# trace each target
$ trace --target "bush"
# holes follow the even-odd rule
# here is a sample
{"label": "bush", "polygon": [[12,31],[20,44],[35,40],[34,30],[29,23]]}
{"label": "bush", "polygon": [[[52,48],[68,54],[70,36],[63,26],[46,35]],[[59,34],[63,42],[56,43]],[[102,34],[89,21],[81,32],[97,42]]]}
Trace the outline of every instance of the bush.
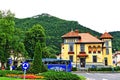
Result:
{"label": "bush", "polygon": [[42,76],[44,76],[46,80],[80,80],[80,77],[75,74],[74,74],[67,72],[59,72],[53,71],[50,71],[42,73]]}
{"label": "bush", "polygon": [[88,71],[97,71],[97,68],[89,68]]}
{"label": "bush", "polygon": [[[27,73],[32,73],[37,74],[35,73],[34,72],[33,65],[34,64],[30,63],[30,67],[27,71]],[[42,67],[41,71],[42,69],[42,72],[44,72],[48,71],[47,66],[43,64]]]}
{"label": "bush", "polygon": [[112,68],[110,67],[101,67],[103,68],[98,68],[97,71],[112,71]]}
{"label": "bush", "polygon": [[0,70],[0,77],[4,77],[8,74],[23,74],[23,72],[21,71],[16,71],[12,70],[14,71],[4,70]]}
{"label": "bush", "polygon": [[120,71],[120,67],[118,66],[113,69],[116,71]]}
{"label": "bush", "polygon": [[90,68],[87,70],[92,71],[112,71],[112,68],[110,67],[103,67],[101,68]]}
{"label": "bush", "polygon": [[76,67],[72,67],[72,71],[77,71],[77,68]]}
{"label": "bush", "polygon": [[21,65],[14,70],[17,70],[22,71],[22,65]]}

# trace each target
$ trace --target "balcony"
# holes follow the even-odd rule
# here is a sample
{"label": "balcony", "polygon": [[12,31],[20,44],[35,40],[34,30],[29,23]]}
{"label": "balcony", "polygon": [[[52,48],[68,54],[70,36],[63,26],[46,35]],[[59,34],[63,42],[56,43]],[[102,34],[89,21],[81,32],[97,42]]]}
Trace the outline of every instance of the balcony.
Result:
{"label": "balcony", "polygon": [[89,56],[85,53],[87,52],[78,52],[80,53],[76,56],[79,57],[86,57]]}
{"label": "balcony", "polygon": [[74,54],[74,52],[73,51],[69,51],[68,54]]}

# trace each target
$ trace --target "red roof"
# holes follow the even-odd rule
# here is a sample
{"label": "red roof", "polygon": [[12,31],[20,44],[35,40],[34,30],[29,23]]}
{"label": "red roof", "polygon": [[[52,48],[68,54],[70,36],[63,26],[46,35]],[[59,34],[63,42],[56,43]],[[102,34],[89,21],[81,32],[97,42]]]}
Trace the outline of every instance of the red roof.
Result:
{"label": "red roof", "polygon": [[98,39],[98,38],[93,36],[89,33],[81,33],[78,35],[82,37],[81,38],[79,41],[81,43],[97,43],[95,42],[99,43],[104,42]]}
{"label": "red roof", "polygon": [[93,36],[89,33],[79,33],[78,30],[73,31],[69,32],[62,36],[62,38],[67,38],[78,37],[80,39],[76,42],[79,43],[100,43],[104,42],[98,39],[98,38]]}
{"label": "red roof", "polygon": [[112,39],[113,37],[108,33],[106,32],[99,38],[104,39]]}
{"label": "red roof", "polygon": [[62,36],[62,38],[73,37],[80,37],[79,34],[78,30],[74,31],[69,32]]}

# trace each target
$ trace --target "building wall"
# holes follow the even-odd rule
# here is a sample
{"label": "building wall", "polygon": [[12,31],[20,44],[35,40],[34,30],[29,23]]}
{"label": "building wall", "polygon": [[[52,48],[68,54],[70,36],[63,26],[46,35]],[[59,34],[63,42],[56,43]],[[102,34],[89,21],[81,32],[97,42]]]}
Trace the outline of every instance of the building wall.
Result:
{"label": "building wall", "polygon": [[[86,63],[91,64],[92,66],[93,62],[93,56],[97,56],[97,63],[100,64],[98,63],[103,63],[103,57],[102,53],[103,55],[102,48],[102,43],[100,44],[85,44],[85,51],[88,56],[87,58],[86,56]],[[62,55],[61,55],[63,59],[67,59],[68,60],[70,55],[74,56],[73,57],[73,62],[74,64],[78,63],[79,65],[80,61],[80,58],[79,57],[75,57],[79,54],[80,51],[81,53],[80,48],[80,44],[74,44],[74,52],[73,50],[74,54],[68,54],[69,48],[69,44],[64,44],[62,47]],[[90,52],[92,53],[89,53],[88,48],[89,46],[93,47],[94,46],[98,47],[99,46],[101,47],[101,51],[99,54],[96,50],[96,53]]]}
{"label": "building wall", "polygon": [[[104,45],[107,43],[104,43],[103,55],[104,59],[107,58],[108,60],[108,66],[113,66],[112,51],[112,43],[111,39],[103,39],[104,42],[108,41],[108,46]],[[107,53],[106,49],[107,51],[107,47],[109,51],[109,54],[107,54]]]}
{"label": "building wall", "polygon": [[[105,65],[105,58],[109,59],[108,60],[107,59],[108,63],[107,62],[108,66],[113,66],[112,53],[112,44],[111,39],[103,39],[104,42],[108,41],[108,45],[107,47],[105,42],[103,46],[103,43],[88,43],[90,44],[86,43],[84,49],[85,47],[85,51],[88,56],[86,58],[86,66],[90,66],[94,65],[103,66]],[[69,50],[69,43],[70,42],[66,43],[63,44],[61,49],[62,49],[61,53],[62,53],[61,57],[63,58],[61,59],[65,59],[69,60],[69,56],[72,55],[73,57],[73,64],[75,65],[79,65],[80,63],[80,57],[75,57],[81,52],[80,45],[81,44],[74,44],[74,42],[73,43],[74,45],[73,46],[74,49],[73,50],[74,54],[68,54]],[[88,48],[90,45],[92,48],[92,50],[94,45],[97,49],[99,45],[100,47],[100,54],[97,50],[96,53],[93,53],[93,50],[90,54]],[[93,60],[93,56],[97,56],[97,62],[94,63]],[[106,54],[106,48],[108,48],[109,52],[109,54]]]}

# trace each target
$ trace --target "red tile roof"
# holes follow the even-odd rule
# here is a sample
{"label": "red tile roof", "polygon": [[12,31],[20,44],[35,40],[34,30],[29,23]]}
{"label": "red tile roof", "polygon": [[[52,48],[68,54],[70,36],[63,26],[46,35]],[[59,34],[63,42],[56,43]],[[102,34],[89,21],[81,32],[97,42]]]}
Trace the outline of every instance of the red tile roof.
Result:
{"label": "red tile roof", "polygon": [[79,34],[80,33],[76,30],[77,31],[73,31],[69,32],[62,36],[62,38],[73,37],[80,37]]}
{"label": "red tile roof", "polygon": [[80,38],[79,42],[84,43],[100,43],[104,42],[98,39],[98,38],[93,36],[89,33],[80,33],[79,36],[81,36],[81,40]]}
{"label": "red tile roof", "polygon": [[112,39],[113,37],[108,33],[106,32],[99,38],[104,39]]}
{"label": "red tile roof", "polygon": [[100,43],[104,42],[98,39],[98,38],[93,36],[89,33],[80,33],[76,30],[77,31],[73,31],[69,32],[62,36],[62,38],[67,38],[78,37],[79,39],[80,40],[76,43]]}

